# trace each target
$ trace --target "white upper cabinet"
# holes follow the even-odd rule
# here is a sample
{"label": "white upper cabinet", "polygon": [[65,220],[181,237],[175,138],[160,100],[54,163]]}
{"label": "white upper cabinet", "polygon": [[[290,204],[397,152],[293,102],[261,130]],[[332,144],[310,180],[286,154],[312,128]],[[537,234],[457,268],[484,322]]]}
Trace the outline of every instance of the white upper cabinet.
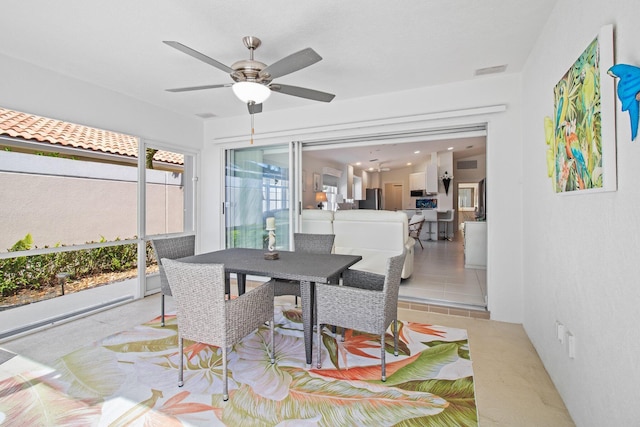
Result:
{"label": "white upper cabinet", "polygon": [[426,176],[425,189],[427,193],[438,193],[438,171],[436,166],[428,166],[426,169]]}
{"label": "white upper cabinet", "polygon": [[410,190],[425,190],[426,186],[425,187],[426,183],[425,179],[426,175],[425,172],[419,172],[415,173],[411,173],[409,176],[410,186]]}

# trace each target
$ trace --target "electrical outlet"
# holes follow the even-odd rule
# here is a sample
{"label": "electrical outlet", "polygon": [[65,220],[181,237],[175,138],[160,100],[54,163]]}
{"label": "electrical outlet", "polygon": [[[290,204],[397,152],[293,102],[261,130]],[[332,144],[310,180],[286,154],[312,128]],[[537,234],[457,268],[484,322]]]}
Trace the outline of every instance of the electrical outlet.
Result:
{"label": "electrical outlet", "polygon": [[567,331],[568,351],[569,358],[574,359],[575,359],[575,354],[576,348],[575,337],[571,332]]}
{"label": "electrical outlet", "polygon": [[561,323],[558,321],[556,321],[556,334],[557,338],[562,344],[564,343],[565,335],[565,326]]}

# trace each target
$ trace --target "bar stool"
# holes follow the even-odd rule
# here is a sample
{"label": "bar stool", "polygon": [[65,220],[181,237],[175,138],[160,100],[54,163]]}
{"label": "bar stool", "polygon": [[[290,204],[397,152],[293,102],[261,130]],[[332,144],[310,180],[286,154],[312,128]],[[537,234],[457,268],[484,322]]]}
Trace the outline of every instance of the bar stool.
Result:
{"label": "bar stool", "polygon": [[[422,213],[425,219],[425,222],[428,226],[428,240],[437,240],[438,226],[438,222],[437,211],[434,209],[427,210],[423,210]],[[432,239],[432,228],[431,228],[433,223],[437,224],[436,225],[436,239]]]}
{"label": "bar stool", "polygon": [[[440,223],[444,223],[445,227],[444,228],[444,238],[447,240],[451,241],[453,239],[450,237],[449,230],[449,225],[453,223],[455,210],[452,209],[445,212],[443,216],[438,219],[438,226],[439,227]],[[440,230],[439,228],[438,228],[438,235]]]}

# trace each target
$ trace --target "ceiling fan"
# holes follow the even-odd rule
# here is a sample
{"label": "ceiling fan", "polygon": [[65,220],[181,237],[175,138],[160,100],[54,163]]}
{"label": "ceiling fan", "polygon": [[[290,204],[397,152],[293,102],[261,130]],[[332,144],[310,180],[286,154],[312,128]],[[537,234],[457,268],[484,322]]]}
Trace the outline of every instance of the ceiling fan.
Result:
{"label": "ceiling fan", "polygon": [[379,162],[377,165],[377,172],[387,172],[391,170],[389,167],[382,167],[382,164],[385,162]]}
{"label": "ceiling fan", "polygon": [[292,54],[270,65],[254,60],[254,52],[261,44],[261,39],[251,36],[247,36],[242,38],[244,45],[250,50],[250,56],[248,60],[240,60],[234,63],[230,67],[176,41],[162,41],[166,44],[182,52],[228,73],[234,82],[172,89],[168,89],[169,92],[182,92],[227,87],[231,87],[238,98],[247,104],[249,113],[253,114],[262,112],[262,104],[269,96],[271,92],[275,92],[322,102],[330,102],[336,95],[302,87],[273,83],[272,80],[302,69],[314,64],[322,59],[313,49],[307,48]]}

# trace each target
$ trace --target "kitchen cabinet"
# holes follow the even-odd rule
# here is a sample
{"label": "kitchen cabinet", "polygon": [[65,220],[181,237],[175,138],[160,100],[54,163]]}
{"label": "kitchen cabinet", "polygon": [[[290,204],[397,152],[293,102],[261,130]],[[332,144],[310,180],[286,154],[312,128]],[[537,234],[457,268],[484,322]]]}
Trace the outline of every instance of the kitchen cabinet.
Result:
{"label": "kitchen cabinet", "polygon": [[425,190],[426,178],[426,173],[424,172],[418,172],[416,173],[411,173],[409,176],[409,182],[410,190]]}
{"label": "kitchen cabinet", "polygon": [[426,193],[434,194],[438,193],[438,173],[437,166],[428,166],[426,170],[426,178],[425,187]]}
{"label": "kitchen cabinet", "polygon": [[465,268],[486,269],[487,263],[487,223],[484,221],[468,221],[464,223],[464,244]]}

